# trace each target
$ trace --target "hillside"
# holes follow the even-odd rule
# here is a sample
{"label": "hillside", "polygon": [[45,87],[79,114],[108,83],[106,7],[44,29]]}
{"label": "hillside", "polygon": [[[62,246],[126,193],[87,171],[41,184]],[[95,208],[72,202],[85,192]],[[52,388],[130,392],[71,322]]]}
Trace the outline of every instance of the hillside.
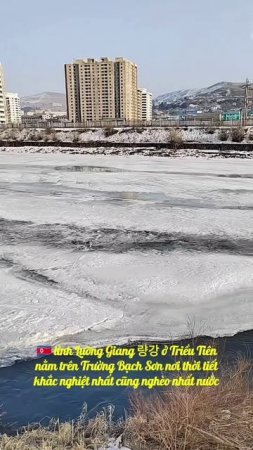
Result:
{"label": "hillside", "polygon": [[66,111],[66,101],[65,94],[61,93],[53,92],[43,92],[35,95],[27,96],[21,98],[21,104],[22,108],[37,109],[43,109],[55,111]]}
{"label": "hillside", "polygon": [[181,90],[167,93],[159,96],[154,100],[155,110],[173,112],[186,110],[207,112],[232,110],[239,109],[244,107],[244,98],[245,92],[244,83],[220,82],[205,88],[197,89]]}

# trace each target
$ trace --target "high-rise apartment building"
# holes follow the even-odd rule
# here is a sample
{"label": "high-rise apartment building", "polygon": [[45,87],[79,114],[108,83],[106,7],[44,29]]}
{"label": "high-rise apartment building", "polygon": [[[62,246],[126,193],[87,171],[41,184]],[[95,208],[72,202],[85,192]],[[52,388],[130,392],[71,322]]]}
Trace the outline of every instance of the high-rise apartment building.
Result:
{"label": "high-rise apartment building", "polygon": [[127,60],[123,58],[115,58],[115,91],[116,113],[116,119],[124,119],[128,121],[134,121],[138,120],[137,86],[138,78],[137,69],[137,65],[132,62]]}
{"label": "high-rise apartment building", "polygon": [[3,69],[1,63],[0,66],[0,124],[5,124],[6,122],[6,108],[5,97],[4,80]]}
{"label": "high-rise apartment building", "polygon": [[137,95],[137,65],[123,58],[116,58],[114,62],[105,57],[99,61],[92,59],[74,61],[74,63],[65,65],[65,77],[68,117],[70,121],[75,122],[94,121],[118,119],[128,120],[137,120],[138,116]]}
{"label": "high-rise apartment building", "polygon": [[152,98],[152,94],[145,89],[138,89],[138,120],[143,121],[151,121],[152,119],[152,111],[153,105]]}
{"label": "high-rise apartment building", "polygon": [[20,99],[17,93],[6,93],[5,97],[6,99],[6,115],[7,123],[14,124],[22,123],[21,122],[21,112]]}

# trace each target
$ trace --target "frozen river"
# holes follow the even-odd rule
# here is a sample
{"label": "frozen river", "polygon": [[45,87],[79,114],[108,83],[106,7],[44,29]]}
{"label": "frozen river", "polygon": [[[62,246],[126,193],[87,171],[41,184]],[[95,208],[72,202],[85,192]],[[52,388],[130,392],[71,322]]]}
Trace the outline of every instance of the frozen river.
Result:
{"label": "frozen river", "polygon": [[168,339],[185,336],[193,330],[195,334],[226,335],[253,328],[253,160],[219,159],[211,160],[188,158],[175,160],[162,158],[62,155],[0,154],[0,364],[5,365],[16,359],[34,355],[37,344],[53,344],[61,342],[89,343],[124,342],[131,338],[158,338]]}

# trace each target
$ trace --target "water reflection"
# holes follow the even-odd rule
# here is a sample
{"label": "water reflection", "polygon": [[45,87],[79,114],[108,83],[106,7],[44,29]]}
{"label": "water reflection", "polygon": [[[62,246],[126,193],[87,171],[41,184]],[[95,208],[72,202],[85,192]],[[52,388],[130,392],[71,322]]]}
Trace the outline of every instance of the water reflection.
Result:
{"label": "water reflection", "polygon": [[56,166],[55,165],[54,170],[65,172],[84,172],[89,173],[98,172],[107,172],[111,173],[116,172],[125,172],[125,170],[123,169],[101,166],[89,166],[83,165],[85,166],[79,165],[74,165],[72,166]]}

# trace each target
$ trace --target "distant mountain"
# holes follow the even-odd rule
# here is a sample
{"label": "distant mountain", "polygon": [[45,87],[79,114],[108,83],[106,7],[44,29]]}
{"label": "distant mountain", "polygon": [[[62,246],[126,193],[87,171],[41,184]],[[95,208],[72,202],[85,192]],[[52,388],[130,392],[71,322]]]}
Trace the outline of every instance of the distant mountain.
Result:
{"label": "distant mountain", "polygon": [[223,110],[243,108],[244,104],[244,83],[220,82],[205,88],[174,91],[158,96],[154,101],[155,109],[160,110],[169,111],[193,109],[200,110],[204,112]]}
{"label": "distant mountain", "polygon": [[189,97],[193,97],[197,94],[198,90],[199,89],[190,89],[186,90],[182,90],[174,91],[158,96],[154,101],[155,104],[158,105],[163,102],[167,103],[171,103],[175,101],[177,101],[183,98]]}
{"label": "distant mountain", "polygon": [[44,109],[54,111],[66,111],[66,101],[65,94],[61,93],[53,92],[43,92],[43,93],[27,96],[21,98],[21,108],[38,109]]}

